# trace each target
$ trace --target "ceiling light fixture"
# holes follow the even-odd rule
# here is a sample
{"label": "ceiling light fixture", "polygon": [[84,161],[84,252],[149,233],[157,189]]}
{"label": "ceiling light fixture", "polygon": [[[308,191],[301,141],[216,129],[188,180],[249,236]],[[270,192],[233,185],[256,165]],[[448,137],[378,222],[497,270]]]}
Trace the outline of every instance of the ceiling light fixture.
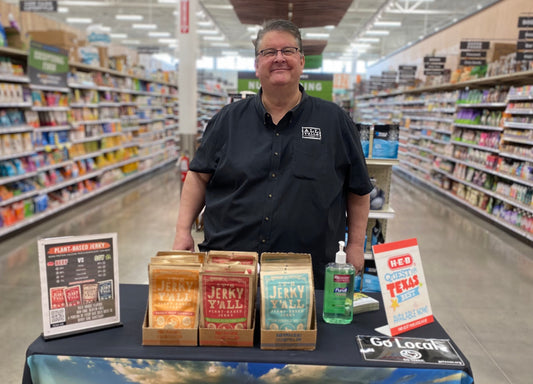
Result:
{"label": "ceiling light fixture", "polygon": [[379,42],[381,41],[379,37],[362,37],[357,39],[357,42],[364,42],[368,43]]}
{"label": "ceiling light fixture", "polygon": [[169,37],[171,34],[168,32],[148,32],[148,35],[151,37]]}
{"label": "ceiling light fixture", "polygon": [[138,40],[122,40],[122,43],[128,45],[128,44],[131,45],[139,45],[140,43],[140,41]]}
{"label": "ceiling light fixture", "polygon": [[160,43],[167,44],[177,44],[177,39],[173,38],[162,38],[158,39],[159,44]]}
{"label": "ceiling light fixture", "polygon": [[116,20],[124,20],[135,21],[139,21],[143,20],[143,16],[142,15],[128,14],[118,14],[114,16]]}
{"label": "ceiling light fixture", "polygon": [[198,29],[197,32],[197,34],[202,35],[215,35],[219,34],[219,31],[215,29],[210,30],[204,29]]}
{"label": "ceiling light fixture", "polygon": [[204,41],[205,40],[212,41],[221,41],[225,40],[225,37],[223,36],[203,36]]}
{"label": "ceiling light fixture", "polygon": [[153,29],[153,30],[157,29],[157,25],[153,24],[132,24],[132,28],[137,29]]}
{"label": "ceiling light fixture", "polygon": [[399,27],[403,24],[399,21],[375,21],[373,25],[377,27]]}
{"label": "ceiling light fixture", "polygon": [[58,13],[68,13],[69,11],[70,10],[66,7],[58,7],[57,9]]}
{"label": "ceiling light fixture", "polygon": [[111,33],[110,36],[111,38],[115,38],[117,39],[122,38],[120,39],[125,39],[129,36],[125,33]]}
{"label": "ceiling light fixture", "polygon": [[72,17],[74,18],[66,18],[66,22],[69,23],[73,24],[77,23],[82,24],[88,24],[92,23],[92,19],[90,18],[78,18]]}
{"label": "ceiling light fixture", "polygon": [[61,6],[92,6],[103,7],[110,4],[100,1],[70,1],[66,0],[68,1],[60,1],[58,5]]}
{"label": "ceiling light fixture", "polygon": [[310,33],[305,33],[305,37],[312,38],[328,38],[330,35],[327,33],[318,33],[308,32]]}
{"label": "ceiling light fixture", "polygon": [[370,30],[365,32],[365,35],[376,36],[385,36],[389,35],[390,32],[387,30]]}

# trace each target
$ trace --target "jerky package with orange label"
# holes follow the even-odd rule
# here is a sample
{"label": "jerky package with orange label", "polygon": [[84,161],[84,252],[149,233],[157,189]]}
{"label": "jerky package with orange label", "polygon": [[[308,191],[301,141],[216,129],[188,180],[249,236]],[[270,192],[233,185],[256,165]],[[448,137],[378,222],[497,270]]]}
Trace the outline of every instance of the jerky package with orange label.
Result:
{"label": "jerky package with orange label", "polygon": [[148,315],[149,327],[156,328],[165,328],[178,329],[197,328],[198,324],[199,282],[199,275],[202,264],[196,263],[189,263],[185,264],[149,264],[149,302]]}

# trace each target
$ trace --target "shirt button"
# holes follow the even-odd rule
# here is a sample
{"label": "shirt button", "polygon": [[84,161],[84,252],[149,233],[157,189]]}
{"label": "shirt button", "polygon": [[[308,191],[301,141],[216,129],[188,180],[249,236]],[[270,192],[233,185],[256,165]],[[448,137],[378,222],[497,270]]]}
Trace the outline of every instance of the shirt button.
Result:
{"label": "shirt button", "polygon": [[275,172],[274,174],[273,172],[271,175],[272,178],[275,178],[276,176]]}
{"label": "shirt button", "polygon": [[268,194],[268,198],[272,198],[272,194]]}
{"label": "shirt button", "polygon": [[280,154],[278,152],[274,152],[274,156],[278,157],[277,156]]}
{"label": "shirt button", "polygon": [[267,217],[269,216],[265,217],[265,221],[269,221],[269,217]]}
{"label": "shirt button", "polygon": [[278,136],[281,134],[278,132],[276,132],[275,135]]}
{"label": "shirt button", "polygon": [[266,243],[266,241],[267,240],[263,239],[262,238],[261,243],[265,244],[263,243]]}

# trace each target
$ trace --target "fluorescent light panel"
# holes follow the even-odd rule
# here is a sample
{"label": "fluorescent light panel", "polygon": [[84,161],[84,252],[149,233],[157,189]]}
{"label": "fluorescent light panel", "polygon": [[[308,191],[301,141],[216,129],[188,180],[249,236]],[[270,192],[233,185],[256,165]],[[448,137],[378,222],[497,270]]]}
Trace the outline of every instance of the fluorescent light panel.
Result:
{"label": "fluorescent light panel", "polygon": [[375,21],[373,25],[377,27],[399,27],[403,24],[399,21]]}
{"label": "fluorescent light panel", "polygon": [[218,30],[198,29],[197,32],[197,34],[202,35],[215,35],[219,34],[219,32]]}
{"label": "fluorescent light panel", "polygon": [[169,37],[170,35],[170,33],[168,32],[150,32],[147,34],[151,37]]}
{"label": "fluorescent light panel", "polygon": [[308,32],[310,33],[305,33],[305,36],[309,38],[328,38],[329,36],[329,34],[327,33],[318,33]]}
{"label": "fluorescent light panel", "polygon": [[390,32],[387,30],[370,30],[365,32],[365,35],[376,36],[385,36],[389,35]]}
{"label": "fluorescent light panel", "polygon": [[112,38],[120,38],[125,39],[129,36],[125,33],[111,33],[110,36]]}
{"label": "fluorescent light panel", "polygon": [[58,2],[58,6],[92,6],[103,7],[109,4],[105,2],[95,1],[70,1],[66,0],[68,1],[62,1]]}
{"label": "fluorescent light panel", "polygon": [[153,24],[132,24],[132,28],[137,29],[157,29],[157,25]]}
{"label": "fluorescent light panel", "polygon": [[140,40],[122,40],[122,43],[125,44],[136,45],[140,44]]}
{"label": "fluorescent light panel", "polygon": [[70,10],[66,7],[59,7],[57,9],[59,14],[60,13],[68,13],[69,11]]}
{"label": "fluorescent light panel", "polygon": [[177,39],[173,38],[162,38],[158,39],[159,44],[160,43],[167,44],[177,44]]}
{"label": "fluorescent light panel", "polygon": [[124,20],[135,21],[139,21],[143,20],[143,16],[142,15],[128,14],[117,14],[115,17],[116,20]]}
{"label": "fluorescent light panel", "polygon": [[380,38],[376,37],[362,37],[357,39],[357,42],[367,43],[380,42]]}
{"label": "fluorescent light panel", "polygon": [[222,41],[226,38],[223,36],[203,36],[204,41],[205,40],[214,41]]}
{"label": "fluorescent light panel", "polygon": [[88,24],[92,23],[92,19],[90,18],[66,18],[67,23],[76,24],[76,23],[83,24]]}

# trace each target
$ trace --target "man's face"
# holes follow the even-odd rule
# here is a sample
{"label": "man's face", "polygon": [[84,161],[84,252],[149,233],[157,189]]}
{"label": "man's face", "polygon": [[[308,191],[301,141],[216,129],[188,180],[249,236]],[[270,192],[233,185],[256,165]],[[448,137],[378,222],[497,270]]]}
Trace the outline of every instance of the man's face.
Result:
{"label": "man's face", "polygon": [[[292,55],[284,55],[279,50],[274,56],[270,57],[265,57],[260,54],[256,57],[255,63],[256,71],[256,75],[260,81],[263,87],[268,87],[268,85],[275,85],[298,84],[304,67],[305,60],[299,51]],[[275,49],[280,50],[289,47],[298,47],[297,40],[291,34],[281,31],[272,31],[265,34],[258,48],[258,52],[267,49]]]}

